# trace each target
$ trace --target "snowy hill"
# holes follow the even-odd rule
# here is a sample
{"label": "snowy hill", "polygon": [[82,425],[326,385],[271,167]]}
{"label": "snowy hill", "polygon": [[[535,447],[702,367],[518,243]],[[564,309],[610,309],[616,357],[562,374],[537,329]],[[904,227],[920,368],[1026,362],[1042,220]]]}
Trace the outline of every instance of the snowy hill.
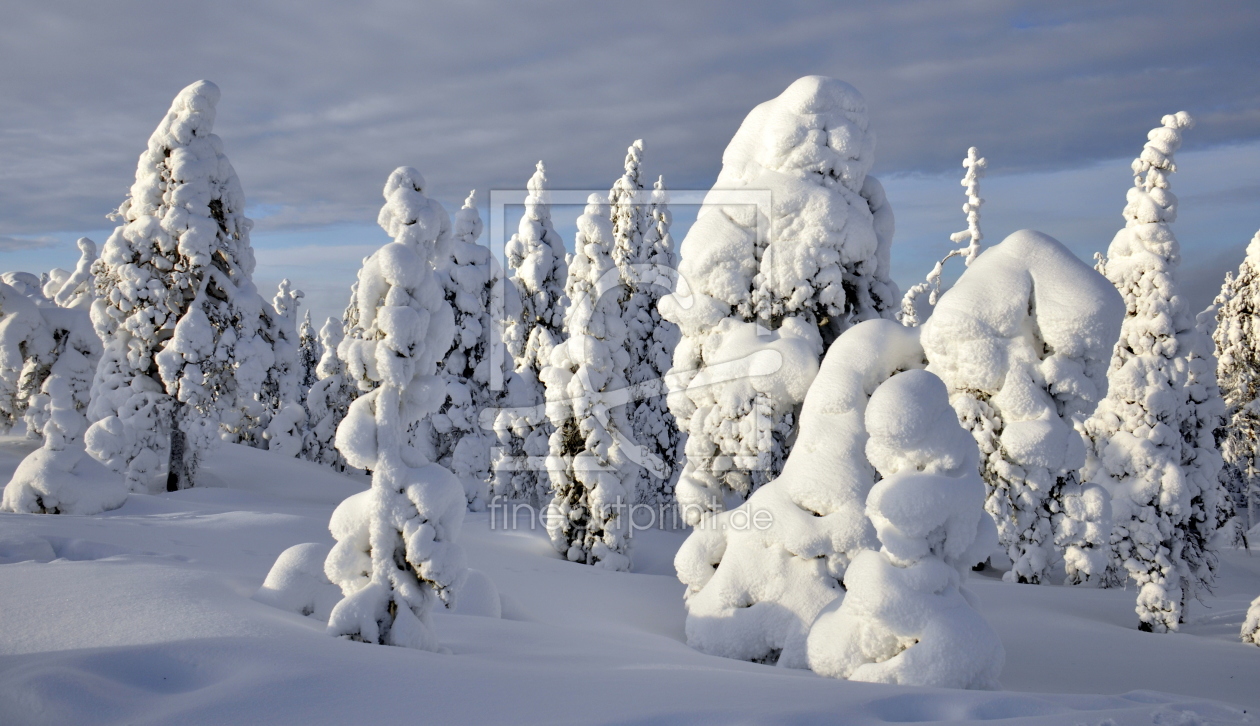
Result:
{"label": "snowy hill", "polygon": [[[214,453],[203,473],[203,486],[160,496],[132,495],[123,508],[92,517],[0,514],[0,724],[322,724],[423,723],[653,724],[963,722],[1060,724],[1245,723],[1260,705],[1260,650],[1236,640],[1249,601],[1260,588],[1260,557],[1226,549],[1214,595],[1195,607],[1181,633],[1156,635],[1135,630],[1132,592],[1011,584],[979,574],[969,584],[1008,652],[1000,692],[963,692],[866,684],[819,677],[812,673],[707,656],[683,643],[683,585],[674,577],[672,559],[683,534],[654,531],[636,533],[634,572],[618,573],[561,561],[543,531],[491,529],[489,513],[469,514],[462,541],[471,566],[487,574],[503,594],[503,620],[437,612],[433,622],[448,655],[350,642],[325,636],[323,623],[251,600],[280,551],[302,542],[332,543],[327,527],[333,507],[368,484],[313,464],[231,444]],[[15,437],[0,438],[0,480],[5,480],[33,445]]]}

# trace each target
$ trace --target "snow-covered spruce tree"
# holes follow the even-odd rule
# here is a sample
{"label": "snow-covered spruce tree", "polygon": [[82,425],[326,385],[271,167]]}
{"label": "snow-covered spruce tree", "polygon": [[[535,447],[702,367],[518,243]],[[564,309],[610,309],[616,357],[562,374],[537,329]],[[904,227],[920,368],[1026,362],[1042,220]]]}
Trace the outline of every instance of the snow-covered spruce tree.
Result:
{"label": "snow-covered spruce tree", "polygon": [[[446,398],[441,409],[432,419],[436,437],[436,461],[458,476],[465,487],[469,508],[476,510],[484,508],[490,499],[491,455],[495,440],[493,432],[482,430],[481,413],[499,405],[501,391],[491,389],[491,346],[495,328],[491,316],[493,288],[502,281],[501,273],[488,248],[477,243],[483,227],[473,191],[455,216],[451,256],[439,266],[439,273],[446,299],[454,311],[455,335],[450,349],[438,363],[438,372],[445,382]],[[500,374],[505,378],[512,374],[510,358],[505,355]]]}
{"label": "snow-covered spruce tree", "polygon": [[232,365],[251,336],[258,295],[251,281],[254,261],[240,183],[212,130],[219,90],[213,83],[199,81],[181,91],[140,157],[135,182],[117,214],[123,223],[113,231],[94,267],[96,295],[90,316],[105,349],[94,378],[89,416],[95,422],[85,436],[89,453],[124,475],[132,490],[146,490],[165,463],[168,491],[192,486],[203,453],[217,442],[223,411],[234,404],[236,385]]}
{"label": "snow-covered spruce tree", "polygon": [[977,449],[969,434],[958,425],[945,385],[928,371],[912,370],[896,374],[874,391],[866,409],[866,455],[881,476],[866,498],[866,509],[883,547],[859,553],[845,572],[846,597],[819,615],[807,637],[808,666],[818,674],[855,680],[930,687],[995,689],[1004,661],[1002,642],[975,608],[961,586],[972,564],[984,558],[993,543],[993,527],[984,511],[985,488],[977,472]]}
{"label": "snow-covered spruce tree", "polygon": [[338,347],[344,337],[341,320],[329,317],[319,332],[322,354],[316,369],[317,380],[307,392],[305,403],[308,415],[306,431],[303,443],[302,457],[310,461],[328,466],[338,471],[344,471],[347,465],[345,459],[335,448],[335,437],[338,426],[345,417],[350,405],[358,396],[360,391],[346,374],[345,365],[338,356]]}
{"label": "snow-covered spruce tree", "polygon": [[567,301],[563,293],[567,278],[564,243],[552,225],[544,164],[539,160],[535,172],[528,182],[524,214],[515,233],[505,247],[506,264],[512,272],[510,280],[521,303],[520,315],[506,316],[503,325],[504,342],[516,366],[521,407],[506,415],[513,420],[496,422],[496,429],[513,432],[505,461],[495,462],[494,492],[507,497],[540,502],[546,498],[546,477],[537,466],[526,460],[541,461],[547,454],[552,428],[545,417],[525,414],[533,406],[541,406],[546,395],[538,373],[550,363],[550,351],[562,339]]}
{"label": "snow-covered spruce tree", "polygon": [[[831,346],[814,378],[811,358],[800,354],[787,339],[732,364],[730,375],[757,380],[764,390],[787,389],[783,394],[804,397],[799,435],[781,475],[752,494],[744,504],[701,520],[674,558],[678,576],[686,586],[686,635],[689,646],[713,655],[806,669],[806,636],[818,613],[842,593],[846,569],[857,554],[879,547],[875,532],[863,509],[877,474],[865,454],[867,435],[864,419],[869,395],[896,372],[925,366],[917,331],[888,320],[870,320],[851,327]],[[794,388],[808,386],[808,395]]]}
{"label": "snow-covered spruce tree", "polygon": [[680,468],[673,465],[680,459],[680,436],[675,420],[668,410],[664,381],[679,335],[677,326],[661,317],[657,306],[662,296],[673,291],[677,263],[668,229],[672,221],[662,180],[658,180],[649,198],[640,181],[643,143],[640,139],[629,147],[624,165],[625,173],[613,186],[609,194],[614,244],[612,254],[623,284],[622,307],[627,333],[624,343],[630,358],[625,376],[631,388],[626,413],[633,436],[633,446],[625,450],[637,480],[635,485],[638,501],[657,509],[673,500],[672,490]]}
{"label": "snow-covered spruce tree", "polygon": [[1078,473],[1086,455],[1074,422],[1092,413],[1107,390],[1106,372],[1124,313],[1124,302],[1111,284],[1050,236],[1024,229],[984,252],[941,299],[922,328],[921,341],[929,362],[928,368],[945,382],[962,425],[973,435],[980,449],[980,471],[987,488],[986,508],[997,525],[1001,547],[1013,564],[1004,577],[1011,582],[1042,583],[1058,570],[1072,583],[1101,579],[1107,568],[1109,528],[1106,493],[1094,485],[1081,486]]}
{"label": "snow-covered spruce tree", "polygon": [[924,281],[911,287],[902,298],[901,309],[897,316],[903,324],[912,327],[920,325],[927,317],[939,298],[944,264],[953,257],[960,256],[964,258],[965,265],[969,268],[980,252],[980,242],[983,238],[980,226],[980,209],[984,202],[979,196],[979,182],[987,168],[987,160],[979,156],[976,147],[970,147],[962,163],[966,171],[961,183],[966,190],[967,200],[962,207],[968,225],[967,229],[950,235],[950,241],[956,244],[966,242],[967,246],[953,249],[937,262]]}
{"label": "snow-covered spruce tree", "polygon": [[625,415],[628,388],[624,373],[629,361],[624,342],[628,332],[622,319],[620,279],[612,257],[613,235],[607,200],[593,193],[577,223],[574,253],[570,259],[565,293],[570,303],[565,319],[566,338],[551,350],[551,364],[540,373],[546,387],[547,415],[553,426],[547,465],[553,495],[546,512],[546,527],[554,548],[569,560],[615,570],[630,569],[629,508],[634,502],[636,475],[625,455],[631,427]]}
{"label": "snow-covered spruce tree", "polygon": [[[304,373],[301,361],[301,345],[297,322],[298,301],[305,295],[299,290],[293,290],[289,280],[283,279],[270,307],[263,304],[257,339],[268,348],[271,355],[271,365],[267,368],[256,393],[246,402],[247,417],[256,422],[252,439],[265,443],[267,449],[285,456],[299,456],[303,448],[307,415],[302,403],[303,391],[301,384]],[[238,379],[243,364],[237,363]]]}
{"label": "snow-covered spruce tree", "polygon": [[[747,117],[724,152],[722,171],[680,249],[678,292],[661,300],[662,317],[679,325],[682,334],[668,379],[670,408],[687,437],[685,466],[676,489],[687,523],[736,503],[779,472],[787,455],[801,400],[777,400],[740,381],[718,381],[702,371],[744,355],[744,348],[730,345],[734,340],[769,341],[776,336],[802,338],[815,362],[843,331],[860,320],[891,316],[901,298],[888,273],[894,220],[879,181],[869,176],[875,144],[863,97],[850,85],[830,78],[811,76],[797,80],[777,98],[759,105]],[[771,198],[771,209],[758,209],[758,199]]]}
{"label": "snow-covered spruce tree", "polygon": [[302,324],[298,332],[298,369],[300,373],[298,388],[301,400],[305,403],[306,393],[318,379],[317,369],[324,352],[318,333],[313,326],[310,309],[304,313]]}
{"label": "snow-covered spruce tree", "polygon": [[413,435],[419,424],[442,406],[444,387],[436,372],[437,361],[449,350],[455,325],[434,266],[449,253],[451,234],[448,216],[439,204],[424,195],[424,179],[415,169],[404,167],[392,172],[383,191],[386,201],[377,220],[394,240],[368,258],[360,271],[348,315],[352,324],[338,350],[354,379],[374,385],[353,403],[337,431],[336,446],[352,466],[373,471],[367,514],[370,572],[365,581],[360,572],[338,570],[340,540],[330,554],[326,571],[346,596],[331,611],[328,630],[331,635],[372,643],[436,650],[438,646],[428,615],[435,604],[452,602],[467,572],[457,540],[465,509],[465,493],[450,471],[431,462],[432,448]]}
{"label": "snow-covered spruce tree", "polygon": [[28,413],[32,400],[38,393],[56,348],[56,341],[46,325],[37,302],[17,288],[0,281],[0,430],[7,432]]}
{"label": "snow-covered spruce tree", "polygon": [[1133,163],[1135,185],[1128,192],[1124,215],[1127,225],[1117,233],[1099,267],[1125,297],[1127,312],[1108,372],[1109,393],[1084,425],[1088,454],[1084,477],[1110,490],[1114,517],[1112,579],[1133,579],[1139,588],[1136,609],[1142,630],[1164,632],[1177,629],[1189,600],[1210,583],[1216,563],[1209,541],[1230,502],[1218,480],[1220,463],[1211,434],[1218,422],[1213,422],[1213,370],[1205,370],[1213,354],[1203,334],[1197,330],[1178,291],[1175,274],[1180,261],[1179,246],[1170,225],[1175,220],[1177,201],[1169,189],[1168,176],[1175,171],[1173,155],[1180,145],[1182,132],[1194,123],[1185,112],[1163,117],[1161,126],[1151,131],[1141,155]]}
{"label": "snow-covered spruce tree", "polygon": [[1260,450],[1260,373],[1260,325],[1256,319],[1260,314],[1260,231],[1247,246],[1246,256],[1236,275],[1228,273],[1215,303],[1217,324],[1213,335],[1218,362],[1217,375],[1226,408],[1226,422],[1216,433],[1224,462],[1221,478],[1238,512],[1247,511],[1246,530],[1260,523],[1260,466],[1257,461]]}

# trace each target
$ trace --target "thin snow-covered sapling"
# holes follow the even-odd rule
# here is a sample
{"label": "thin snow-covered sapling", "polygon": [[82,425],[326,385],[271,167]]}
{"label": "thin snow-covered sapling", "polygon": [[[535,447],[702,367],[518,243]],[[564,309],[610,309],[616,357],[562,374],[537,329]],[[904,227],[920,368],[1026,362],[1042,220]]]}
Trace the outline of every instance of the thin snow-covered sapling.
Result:
{"label": "thin snow-covered sapling", "polygon": [[866,454],[882,478],[869,492],[865,507],[882,547],[859,553],[845,572],[846,595],[838,605],[821,613],[809,631],[807,646],[809,667],[819,674],[855,680],[918,686],[965,688],[996,688],[1005,653],[996,633],[976,610],[961,585],[972,565],[985,559],[996,538],[993,524],[983,509],[985,490],[978,474],[976,442],[958,424],[944,383],[926,370],[911,370],[895,375],[873,392],[865,412]]}
{"label": "thin snow-covered sapling", "polygon": [[[934,265],[924,281],[913,286],[908,290],[902,300],[898,319],[905,325],[912,327],[919,326],[939,299],[944,264],[953,257],[960,256],[964,258],[965,265],[969,268],[980,252],[980,242],[983,238],[980,226],[980,208],[984,201],[979,195],[979,182],[987,168],[987,159],[978,156],[977,147],[970,147],[962,163],[966,171],[961,183],[965,187],[967,200],[962,207],[968,226],[966,230],[954,233],[950,237],[950,241],[956,244],[967,242],[967,246],[953,249]],[[925,305],[920,299],[926,292],[928,296]]]}

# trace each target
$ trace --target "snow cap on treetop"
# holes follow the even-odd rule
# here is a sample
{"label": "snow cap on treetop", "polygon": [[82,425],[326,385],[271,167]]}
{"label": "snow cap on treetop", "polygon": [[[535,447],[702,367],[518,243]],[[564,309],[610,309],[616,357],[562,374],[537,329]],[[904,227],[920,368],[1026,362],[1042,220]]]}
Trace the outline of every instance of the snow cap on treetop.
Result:
{"label": "snow cap on treetop", "polygon": [[737,171],[749,164],[767,169],[802,178],[816,178],[824,186],[842,185],[859,193],[874,162],[875,133],[869,127],[866,102],[858,90],[845,82],[822,76],[806,76],[794,82],[779,96],[756,107],[749,115],[727,148],[723,158],[723,166]]}

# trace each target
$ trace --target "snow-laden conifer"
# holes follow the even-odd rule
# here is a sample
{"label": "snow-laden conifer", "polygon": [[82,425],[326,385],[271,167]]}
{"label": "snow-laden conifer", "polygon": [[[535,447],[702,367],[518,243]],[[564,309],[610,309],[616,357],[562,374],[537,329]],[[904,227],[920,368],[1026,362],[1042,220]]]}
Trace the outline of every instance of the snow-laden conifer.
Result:
{"label": "snow-laden conifer", "polygon": [[338,471],[344,471],[347,465],[345,459],[335,448],[335,435],[351,404],[358,396],[360,391],[346,374],[345,365],[338,356],[338,346],[344,338],[342,322],[329,316],[319,334],[322,354],[316,369],[317,380],[306,393],[307,422],[303,445],[302,458],[328,466]]}
{"label": "snow-laden conifer", "polygon": [[540,502],[546,497],[547,475],[536,465],[547,455],[549,437],[552,429],[545,416],[536,415],[546,396],[539,375],[541,370],[550,364],[551,349],[562,340],[567,300],[564,295],[567,276],[564,243],[552,225],[544,164],[540,160],[527,184],[524,213],[518,228],[505,247],[506,264],[512,272],[510,280],[521,305],[519,315],[505,315],[503,337],[519,377],[518,406],[495,423],[500,432],[511,432],[504,462],[495,464],[495,492],[504,496]]}
{"label": "snow-laden conifer", "polygon": [[[367,542],[339,538],[324,569],[346,596],[331,610],[328,633],[355,640],[430,650],[439,648],[428,616],[434,605],[453,602],[467,571],[457,541],[465,510],[464,491],[455,476],[431,460],[432,446],[417,435],[426,419],[441,407],[446,389],[436,371],[438,360],[449,350],[455,323],[434,266],[448,254],[452,234],[446,210],[424,194],[424,179],[415,169],[404,167],[392,172],[383,191],[386,201],[377,220],[393,240],[363,262],[347,317],[351,325],[337,349],[351,376],[365,389],[338,428],[335,444],[351,466],[372,470],[372,486],[366,497]],[[342,569],[347,548],[360,553],[365,543],[370,569],[366,577],[356,568]],[[333,536],[354,534],[337,528]]]}
{"label": "snow-laden conifer", "polygon": [[552,347],[550,365],[540,373],[546,387],[547,415],[554,427],[547,464],[553,496],[547,508],[546,525],[553,547],[569,560],[615,570],[630,569],[629,508],[634,502],[636,474],[625,454],[631,428],[625,414],[628,391],[624,374],[629,360],[624,343],[628,331],[621,317],[621,285],[613,257],[613,233],[607,200],[593,193],[579,219],[565,293],[570,303],[565,318],[566,339]]}
{"label": "snow-laden conifer", "polygon": [[[501,283],[502,273],[488,248],[476,243],[483,229],[474,191],[469,194],[463,206],[455,215],[450,258],[438,268],[446,300],[454,311],[455,333],[451,348],[439,362],[438,371],[446,385],[446,399],[433,421],[436,438],[436,461],[456,474],[464,484],[470,509],[483,509],[490,498],[491,456],[496,440],[493,432],[482,427],[481,414],[500,405],[501,391],[491,388],[491,350],[495,328],[491,313],[495,286]],[[499,372],[501,378],[512,374],[509,357],[504,356]]]}
{"label": "snow-laden conifer", "polygon": [[317,368],[324,351],[318,333],[312,323],[311,313],[308,309],[304,314],[298,333],[299,350],[298,355],[298,370],[300,374],[298,388],[301,399],[305,403],[306,393],[318,379]]}
{"label": "snow-laden conifer", "polygon": [[777,98],[759,105],[749,114],[724,152],[722,172],[681,247],[678,292],[661,300],[661,314],[682,329],[669,379],[671,411],[687,436],[686,465],[677,486],[677,496],[688,522],[746,498],[753,489],[777,475],[787,455],[801,399],[777,399],[743,381],[720,381],[702,371],[745,357],[747,348],[732,345],[735,339],[753,342],[777,336],[799,340],[802,353],[817,363],[828,345],[856,321],[891,316],[901,298],[888,273],[894,220],[880,183],[868,174],[874,160],[875,135],[870,128],[865,101],[853,86],[830,78],[811,76],[796,81]]}
{"label": "snow-laden conifer", "polygon": [[976,147],[970,147],[962,163],[966,171],[960,184],[965,187],[967,200],[962,207],[968,225],[967,229],[950,235],[950,241],[956,244],[966,242],[967,246],[953,249],[937,262],[924,281],[911,287],[903,297],[898,318],[903,324],[912,327],[920,325],[926,318],[939,298],[944,264],[953,257],[962,256],[967,267],[978,257],[983,236],[980,227],[980,209],[984,201],[979,195],[979,183],[987,168],[987,160],[979,156]]}
{"label": "snow-laden conifer", "polygon": [[936,306],[922,328],[921,341],[930,364],[927,368],[945,381],[962,425],[974,436],[980,452],[980,471],[987,488],[986,507],[997,525],[1001,547],[1013,564],[1004,577],[1017,582],[1040,583],[1061,570],[1071,583],[1101,579],[1107,567],[1109,531],[1107,497],[1096,485],[1081,486],[1078,473],[1086,455],[1074,421],[1092,413],[1107,389],[1106,371],[1124,313],[1123,300],[1110,283],[1051,237],[1024,229],[982,253]]}
{"label": "snow-laden conifer", "polygon": [[656,509],[673,500],[672,489],[680,469],[674,463],[681,459],[679,428],[668,410],[664,381],[679,334],[676,324],[662,318],[657,306],[662,296],[672,291],[677,265],[669,230],[672,220],[663,183],[659,178],[650,194],[644,190],[641,180],[643,141],[638,139],[627,151],[623,176],[612,186],[609,196],[614,241],[612,254],[623,284],[622,316],[628,330],[624,343],[630,358],[625,376],[631,388],[626,413],[636,447],[627,451],[637,480],[635,487],[639,501]]}
{"label": "snow-laden conifer", "polygon": [[95,421],[85,438],[91,455],[122,472],[132,489],[145,490],[165,464],[168,490],[191,486],[203,454],[217,441],[224,411],[234,405],[237,390],[233,365],[252,342],[260,300],[251,280],[254,263],[241,185],[212,130],[219,90],[213,83],[199,81],[180,92],[139,159],[135,183],[116,214],[123,223],[113,231],[94,267],[96,294],[91,318],[105,349],[94,379],[89,417]]}
{"label": "snow-laden conifer", "polygon": [[1133,163],[1135,186],[1128,191],[1124,228],[1117,233],[1098,268],[1122,293],[1128,309],[1110,366],[1108,394],[1084,425],[1089,458],[1083,473],[1087,480],[1100,483],[1110,491],[1114,519],[1112,577],[1119,582],[1131,578],[1138,586],[1137,610],[1142,630],[1164,632],[1177,629],[1189,600],[1210,583],[1216,560],[1209,543],[1229,504],[1217,479],[1221,463],[1212,438],[1219,414],[1211,347],[1189,314],[1177,287],[1176,272],[1180,262],[1179,246],[1170,226],[1176,219],[1177,200],[1169,188],[1169,177],[1176,169],[1173,156],[1181,143],[1182,131],[1193,126],[1192,118],[1182,112],[1163,117],[1161,126],[1151,131],[1141,154]]}
{"label": "snow-laden conifer", "polygon": [[1226,408],[1225,424],[1218,431],[1219,446],[1224,462],[1221,478],[1238,512],[1247,511],[1246,529],[1251,529],[1260,521],[1260,464],[1256,461],[1260,453],[1260,385],[1260,255],[1260,231],[1249,242],[1244,260],[1236,274],[1228,273],[1215,303],[1217,325],[1213,335],[1218,362],[1217,375]]}
{"label": "snow-laden conifer", "polygon": [[1242,642],[1256,645],[1260,645],[1260,597],[1257,597],[1250,605],[1247,612],[1241,629],[1240,638]]}
{"label": "snow-laden conifer", "polygon": [[963,584],[972,565],[992,546],[993,528],[983,509],[985,490],[978,474],[975,442],[958,424],[945,385],[928,371],[912,370],[896,374],[873,392],[865,412],[866,456],[881,477],[866,497],[866,512],[872,521],[882,547],[859,553],[845,573],[846,593],[838,608],[825,610],[812,624],[807,641],[808,666],[818,674],[855,680],[917,686],[995,689],[1004,661],[1003,643],[967,597]]}

